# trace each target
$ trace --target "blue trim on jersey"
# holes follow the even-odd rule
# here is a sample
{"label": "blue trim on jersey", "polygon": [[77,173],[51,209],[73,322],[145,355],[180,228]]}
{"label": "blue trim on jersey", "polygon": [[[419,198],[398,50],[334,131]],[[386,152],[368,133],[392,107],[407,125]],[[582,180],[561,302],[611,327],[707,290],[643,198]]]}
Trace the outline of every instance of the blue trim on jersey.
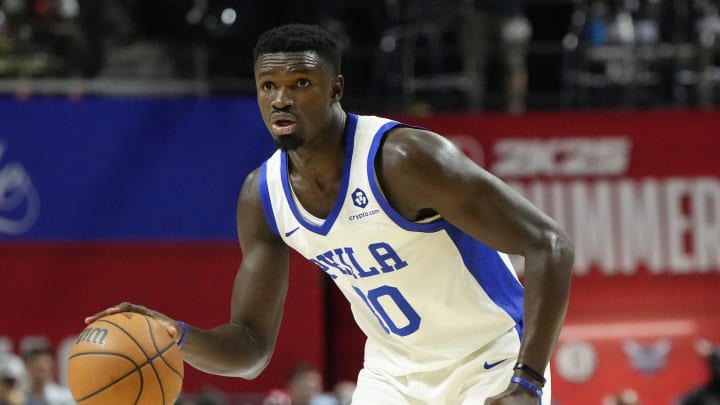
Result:
{"label": "blue trim on jersey", "polygon": [[450,225],[446,231],[458,249],[465,265],[492,301],[501,308],[515,321],[517,330],[521,339],[523,335],[523,287],[515,277],[500,256],[498,252],[477,241],[454,226]]}
{"label": "blue trim on jersey", "polygon": [[277,224],[271,202],[269,192],[269,186],[267,180],[267,161],[261,165],[258,182],[261,202],[266,221],[274,233],[280,236],[277,226]]}
{"label": "blue trim on jersey", "polygon": [[391,206],[380,189],[375,172],[375,158],[386,132],[400,125],[406,126],[396,121],[391,121],[381,127],[374,136],[368,156],[367,165],[367,171],[369,183],[372,191],[376,199],[385,213],[391,218],[394,223],[405,230],[409,231],[431,233],[448,227],[449,223],[443,219],[427,223],[416,223],[407,219]]}
{"label": "blue trim on jersey", "polygon": [[293,199],[288,175],[287,162],[287,152],[281,151],[281,176],[283,189],[289,206],[294,216],[303,227],[318,234],[325,236],[332,227],[340,212],[345,200],[349,183],[350,171],[354,146],[356,128],[358,119],[357,115],[348,113],[348,122],[346,136],[346,149],[344,165],[342,171],[341,186],[334,207],[325,220],[322,225],[319,226],[306,221],[299,212]]}

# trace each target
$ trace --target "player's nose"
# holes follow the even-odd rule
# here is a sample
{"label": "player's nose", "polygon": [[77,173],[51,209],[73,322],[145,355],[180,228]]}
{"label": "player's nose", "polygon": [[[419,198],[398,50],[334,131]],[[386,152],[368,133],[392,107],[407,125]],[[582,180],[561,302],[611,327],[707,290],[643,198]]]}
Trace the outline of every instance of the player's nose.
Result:
{"label": "player's nose", "polygon": [[283,110],[290,106],[294,105],[294,100],[293,95],[291,89],[284,87],[279,87],[275,93],[272,102],[272,107],[278,110]]}

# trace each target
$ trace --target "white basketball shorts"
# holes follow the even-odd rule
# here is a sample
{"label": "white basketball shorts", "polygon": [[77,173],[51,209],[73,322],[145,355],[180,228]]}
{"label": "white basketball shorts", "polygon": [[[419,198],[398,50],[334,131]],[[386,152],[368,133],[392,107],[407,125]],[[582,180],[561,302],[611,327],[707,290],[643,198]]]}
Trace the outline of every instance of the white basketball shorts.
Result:
{"label": "white basketball shorts", "polygon": [[[418,373],[401,376],[390,376],[380,370],[363,368],[359,373],[357,387],[353,396],[352,405],[483,405],[486,399],[502,392],[509,386],[519,347],[518,333],[513,329],[503,335],[494,342],[461,360],[453,366],[434,371]],[[547,382],[543,390],[542,405],[550,405],[551,391],[549,366],[545,373]]]}

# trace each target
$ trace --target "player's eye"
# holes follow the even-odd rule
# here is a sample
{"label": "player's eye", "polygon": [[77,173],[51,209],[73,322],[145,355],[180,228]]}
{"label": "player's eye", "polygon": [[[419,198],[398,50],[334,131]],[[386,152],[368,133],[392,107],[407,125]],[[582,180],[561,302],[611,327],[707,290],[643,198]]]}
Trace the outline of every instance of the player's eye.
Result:
{"label": "player's eye", "polygon": [[306,79],[299,79],[296,84],[298,88],[305,88],[310,86],[310,81]]}
{"label": "player's eye", "polygon": [[274,89],[274,84],[271,82],[265,82],[261,84],[261,88],[265,91],[270,91]]}

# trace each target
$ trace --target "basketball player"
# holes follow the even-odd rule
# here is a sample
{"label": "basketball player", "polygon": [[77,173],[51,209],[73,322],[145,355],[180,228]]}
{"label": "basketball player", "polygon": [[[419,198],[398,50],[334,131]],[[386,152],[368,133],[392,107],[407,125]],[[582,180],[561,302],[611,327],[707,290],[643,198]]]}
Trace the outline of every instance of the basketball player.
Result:
{"label": "basketball player", "polygon": [[[451,404],[525,405],[550,404],[548,363],[566,314],[573,256],[572,243],[555,222],[502,182],[472,162],[451,142],[435,133],[382,118],[350,114],[341,107],[345,79],[340,74],[340,52],[334,38],[318,27],[292,24],[264,32],[255,48],[254,64],[258,103],[264,120],[279,150],[246,178],[237,203],[237,227],[244,260],[233,284],[231,322],[205,331],[143,307],[124,303],[86,319],[87,323],[110,312],[133,311],[148,314],[165,322],[171,334],[176,332],[185,360],[196,368],[214,374],[255,378],[271,360],[281,320],[288,283],[288,247],[296,250],[331,277],[349,301],[356,321],[367,337],[364,362],[353,398],[354,405]],[[525,256],[525,293],[505,253]]]}

